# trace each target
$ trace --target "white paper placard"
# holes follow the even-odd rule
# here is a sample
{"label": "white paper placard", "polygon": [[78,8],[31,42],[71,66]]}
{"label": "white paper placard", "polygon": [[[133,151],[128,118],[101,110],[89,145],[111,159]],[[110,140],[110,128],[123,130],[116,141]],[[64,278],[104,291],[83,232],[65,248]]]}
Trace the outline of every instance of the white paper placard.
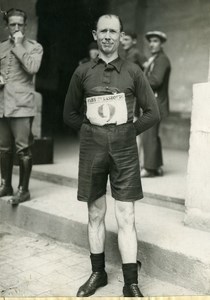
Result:
{"label": "white paper placard", "polygon": [[120,93],[118,94],[105,95],[90,97],[86,98],[87,108],[87,110],[86,115],[89,120],[91,124],[102,126],[106,124],[116,124],[118,125],[126,123],[128,118],[127,107],[125,99],[125,95],[124,93]]}

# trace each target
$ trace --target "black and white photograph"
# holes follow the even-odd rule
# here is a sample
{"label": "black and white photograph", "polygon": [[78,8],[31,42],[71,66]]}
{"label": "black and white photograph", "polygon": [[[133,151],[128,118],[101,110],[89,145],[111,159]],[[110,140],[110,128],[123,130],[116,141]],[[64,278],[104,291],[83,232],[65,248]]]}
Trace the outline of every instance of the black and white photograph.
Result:
{"label": "black and white photograph", "polygon": [[166,297],[187,299],[210,295],[210,0],[0,0],[0,297],[107,297]]}

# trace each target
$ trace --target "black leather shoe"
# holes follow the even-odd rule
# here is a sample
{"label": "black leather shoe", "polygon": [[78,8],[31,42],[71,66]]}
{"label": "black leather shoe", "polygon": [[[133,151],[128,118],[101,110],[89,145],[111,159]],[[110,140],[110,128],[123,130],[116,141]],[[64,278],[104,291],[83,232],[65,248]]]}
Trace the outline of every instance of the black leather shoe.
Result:
{"label": "black leather shoe", "polygon": [[143,169],[141,171],[141,176],[142,178],[146,178],[155,177],[155,172],[151,170]]}
{"label": "black leather shoe", "polygon": [[164,172],[162,168],[160,166],[159,168],[155,170],[155,176],[163,176],[164,174]]}
{"label": "black leather shoe", "polygon": [[1,185],[0,188],[0,197],[9,196],[13,195],[13,188],[10,186]]}
{"label": "black leather shoe", "polygon": [[18,204],[23,202],[31,200],[30,199],[30,195],[29,191],[25,191],[20,188],[19,188],[17,192],[15,194],[11,199],[9,202],[12,204],[10,205],[18,205]]}
{"label": "black leather shoe", "polygon": [[132,284],[130,285],[124,285],[123,290],[123,296],[126,297],[143,297],[143,295],[140,290],[137,284]]}
{"label": "black leather shoe", "polygon": [[79,289],[76,296],[79,297],[87,297],[93,295],[99,287],[101,287],[106,286],[108,282],[107,278],[107,274],[104,270],[103,272],[93,272],[89,278]]}
{"label": "black leather shoe", "polygon": [[141,177],[143,178],[147,178],[159,176],[163,176],[164,174],[163,170],[160,166],[160,168],[152,170],[148,170],[143,168],[141,171]]}

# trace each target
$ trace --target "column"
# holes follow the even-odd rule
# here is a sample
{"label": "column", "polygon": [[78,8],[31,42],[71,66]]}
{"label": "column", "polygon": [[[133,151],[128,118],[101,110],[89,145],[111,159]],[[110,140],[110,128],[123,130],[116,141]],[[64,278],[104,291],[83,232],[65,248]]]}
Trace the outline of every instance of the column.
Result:
{"label": "column", "polygon": [[184,222],[187,225],[201,230],[210,231],[210,82],[206,83],[195,84],[193,87],[193,97],[191,123],[190,145],[187,175],[186,211]]}

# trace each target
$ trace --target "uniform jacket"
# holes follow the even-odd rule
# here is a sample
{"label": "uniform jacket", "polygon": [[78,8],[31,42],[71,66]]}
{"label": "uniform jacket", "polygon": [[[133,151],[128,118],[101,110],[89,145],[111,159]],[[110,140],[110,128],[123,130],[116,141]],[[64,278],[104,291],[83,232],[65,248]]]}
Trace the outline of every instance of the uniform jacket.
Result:
{"label": "uniform jacket", "polygon": [[35,99],[36,93],[34,89],[34,75],[38,72],[41,62],[43,51],[42,47],[40,44],[33,40],[24,39],[23,43],[15,46],[12,41],[9,39],[0,44],[0,74],[3,76],[5,83],[4,87],[0,89],[0,118],[4,116],[7,117],[25,117],[34,116],[36,112],[36,106]]}
{"label": "uniform jacket", "polygon": [[169,100],[168,89],[170,73],[171,69],[170,62],[168,58],[163,51],[160,51],[156,56],[153,61],[153,62],[150,66],[146,72],[147,77],[150,84],[156,96],[160,112],[161,118],[165,117],[168,115],[169,111]]}

